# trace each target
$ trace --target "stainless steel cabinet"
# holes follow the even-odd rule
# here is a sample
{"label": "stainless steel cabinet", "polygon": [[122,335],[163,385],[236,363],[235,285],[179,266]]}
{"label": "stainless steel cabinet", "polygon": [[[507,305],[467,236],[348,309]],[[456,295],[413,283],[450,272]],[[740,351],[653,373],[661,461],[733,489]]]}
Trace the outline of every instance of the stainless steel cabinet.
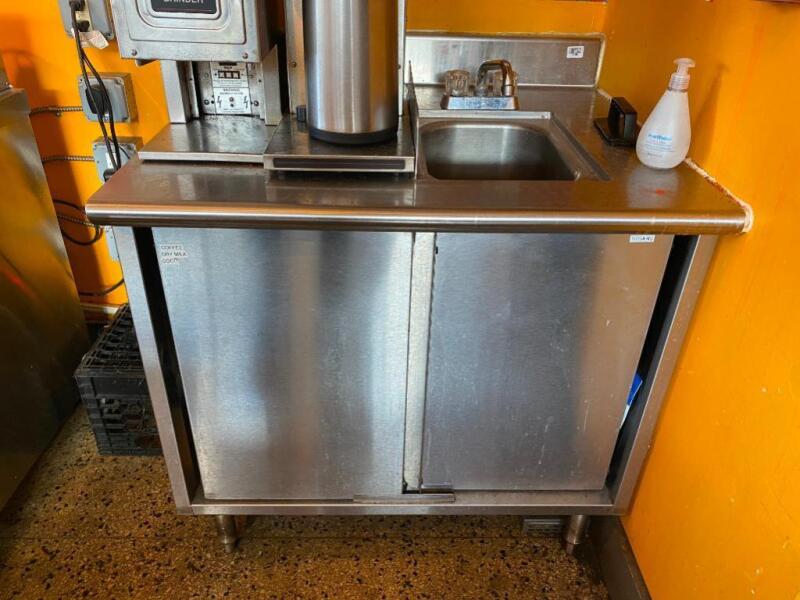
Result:
{"label": "stainless steel cabinet", "polygon": [[401,494],[412,233],[282,231],[166,228],[154,230],[154,238],[202,484],[208,499],[351,499],[357,495],[383,496]]}
{"label": "stainless steel cabinet", "polygon": [[[419,290],[413,233],[160,228],[152,232],[204,497],[210,500],[351,500],[356,496],[398,498],[411,470],[424,491],[590,491],[604,488],[621,420],[672,245],[672,237],[587,234],[436,234],[431,279]],[[421,436],[409,433],[407,383],[421,367],[409,358],[409,331],[422,331],[426,345]],[[429,297],[431,310],[423,315],[411,304]]]}
{"label": "stainless steel cabinet", "polygon": [[423,487],[462,490],[595,490],[603,488],[621,420],[670,249],[672,236],[646,236],[565,234],[478,235],[453,233],[436,236],[421,476]]}

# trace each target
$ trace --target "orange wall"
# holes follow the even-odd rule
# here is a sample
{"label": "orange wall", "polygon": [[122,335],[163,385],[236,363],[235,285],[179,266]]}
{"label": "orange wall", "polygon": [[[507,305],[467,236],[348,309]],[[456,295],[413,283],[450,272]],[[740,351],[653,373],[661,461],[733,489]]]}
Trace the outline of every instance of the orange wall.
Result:
{"label": "orange wall", "polygon": [[626,95],[645,117],[664,89],[675,57],[686,55],[698,61],[689,92],[695,132],[690,156],[722,183],[754,207],[756,228],[747,235],[722,240],[675,377],[626,529],[655,600],[763,598],[797,600],[800,596],[800,281],[800,245],[797,228],[800,223],[800,131],[798,57],[800,50],[800,6],[749,0],[611,0],[606,21],[608,43],[601,85],[615,95]]}
{"label": "orange wall", "polygon": [[[56,0],[33,2],[0,2],[0,49],[12,84],[27,89],[32,107],[51,105],[78,105],[77,78],[79,70],[74,43],[63,31]],[[133,78],[139,117],[135,124],[118,126],[118,135],[150,138],[168,121],[158,63],[138,68],[132,62],[120,59],[115,47],[101,51],[89,50],[90,58],[100,72],[130,72]],[[66,113],[59,117],[48,114],[33,116],[32,121],[42,156],[67,154],[90,155],[92,141],[100,136],[99,124],[87,121],[82,113]],[[104,239],[92,247],[86,248],[65,242],[79,291],[101,291],[121,279],[120,266],[111,259]],[[93,163],[74,163],[57,162],[45,166],[51,192],[54,197],[81,204],[101,185]],[[124,287],[107,297],[82,299],[92,303],[122,303],[126,298]],[[91,237],[84,227],[62,222],[62,227],[74,237],[85,239]],[[60,213],[75,216],[70,210],[59,208]]]}
{"label": "orange wall", "polygon": [[472,0],[408,0],[408,24],[410,29],[433,30],[444,30],[458,32],[493,33],[497,32],[518,33],[545,32],[582,33],[601,31],[606,7],[605,2],[564,0],[498,0],[491,2]]}

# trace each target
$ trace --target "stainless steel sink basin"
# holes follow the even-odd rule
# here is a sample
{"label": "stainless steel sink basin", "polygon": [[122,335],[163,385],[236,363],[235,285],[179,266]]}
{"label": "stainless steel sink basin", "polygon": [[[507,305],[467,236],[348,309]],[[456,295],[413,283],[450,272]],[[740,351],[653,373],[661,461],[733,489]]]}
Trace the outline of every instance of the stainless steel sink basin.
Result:
{"label": "stainless steel sink basin", "polygon": [[456,120],[446,119],[422,124],[419,131],[420,176],[443,180],[573,181],[583,176],[597,175],[563,130],[548,117],[534,120],[520,120],[470,119]]}

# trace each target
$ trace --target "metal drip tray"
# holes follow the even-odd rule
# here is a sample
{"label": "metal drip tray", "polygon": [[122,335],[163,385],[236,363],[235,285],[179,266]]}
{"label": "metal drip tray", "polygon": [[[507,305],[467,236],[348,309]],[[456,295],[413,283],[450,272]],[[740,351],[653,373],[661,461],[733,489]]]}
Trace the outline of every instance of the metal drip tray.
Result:
{"label": "metal drip tray", "polygon": [[413,174],[415,170],[415,153],[408,119],[402,119],[397,138],[390,141],[378,144],[358,146],[337,145],[313,139],[309,134],[306,125],[288,116],[281,121],[264,155],[264,166],[267,171],[280,172],[286,171],[403,173]]}

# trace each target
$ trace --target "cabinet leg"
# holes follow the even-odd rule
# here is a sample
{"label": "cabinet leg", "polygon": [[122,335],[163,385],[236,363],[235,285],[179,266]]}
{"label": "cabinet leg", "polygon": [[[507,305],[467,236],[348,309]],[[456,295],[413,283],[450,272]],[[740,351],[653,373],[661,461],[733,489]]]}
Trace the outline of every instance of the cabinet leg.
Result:
{"label": "cabinet leg", "polygon": [[566,552],[572,556],[577,546],[583,542],[586,536],[590,520],[589,515],[571,515],[568,520],[563,532],[563,540]]}
{"label": "cabinet leg", "polygon": [[215,521],[219,538],[224,545],[226,552],[233,552],[236,548],[240,537],[240,533],[236,517],[231,515],[215,515]]}

